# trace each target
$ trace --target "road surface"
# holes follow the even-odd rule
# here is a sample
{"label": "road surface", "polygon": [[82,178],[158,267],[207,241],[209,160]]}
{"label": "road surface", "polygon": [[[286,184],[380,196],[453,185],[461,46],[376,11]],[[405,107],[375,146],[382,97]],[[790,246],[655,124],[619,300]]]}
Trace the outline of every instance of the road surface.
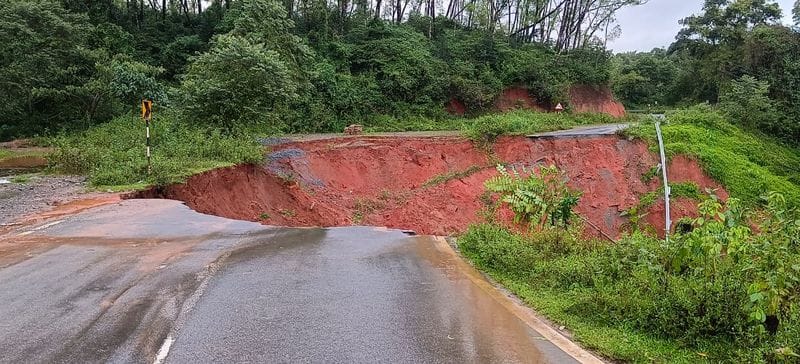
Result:
{"label": "road surface", "polygon": [[549,363],[596,362],[592,357],[495,289],[452,252],[440,238],[407,236],[400,232],[375,228],[295,229],[270,227],[200,214],[173,200],[128,200],[14,229],[0,238],[0,363],[52,362],[57,363],[189,363],[222,362],[285,363],[358,362],[471,363],[512,362]]}
{"label": "road surface", "polygon": [[613,124],[595,125],[575,128],[571,129],[528,135],[528,137],[535,138],[552,138],[575,137],[585,137],[609,135],[613,135],[631,126],[631,124],[625,123],[618,124]]}

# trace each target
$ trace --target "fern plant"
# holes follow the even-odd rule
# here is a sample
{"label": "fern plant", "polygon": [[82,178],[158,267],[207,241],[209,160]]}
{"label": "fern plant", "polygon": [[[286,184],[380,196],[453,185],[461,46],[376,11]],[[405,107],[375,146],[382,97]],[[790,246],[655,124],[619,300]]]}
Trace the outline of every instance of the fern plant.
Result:
{"label": "fern plant", "polygon": [[548,227],[566,227],[574,215],[573,209],[579,201],[581,193],[570,188],[566,185],[567,179],[566,174],[555,166],[547,166],[539,168],[538,173],[523,167],[521,173],[514,168],[510,171],[502,165],[497,165],[499,175],[487,181],[484,185],[488,191],[499,194],[501,203],[506,203],[515,215],[514,219],[515,223],[526,223],[529,227],[541,230]]}

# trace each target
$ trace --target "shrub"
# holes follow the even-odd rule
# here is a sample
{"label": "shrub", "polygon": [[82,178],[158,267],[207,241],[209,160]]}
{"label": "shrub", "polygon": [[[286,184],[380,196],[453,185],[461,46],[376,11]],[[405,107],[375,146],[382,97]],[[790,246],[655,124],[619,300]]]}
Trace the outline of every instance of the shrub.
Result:
{"label": "shrub", "polygon": [[238,127],[257,126],[270,130],[280,130],[279,117],[274,113],[296,97],[297,85],[293,79],[289,69],[278,53],[267,48],[262,43],[255,43],[242,36],[222,35],[215,38],[211,49],[198,57],[189,65],[181,87],[183,99],[183,107],[186,119],[212,126],[220,127],[230,131]]}
{"label": "shrub", "polygon": [[560,240],[559,246],[547,230],[522,236],[502,227],[486,224],[474,225],[458,240],[461,251],[479,266],[558,322],[569,322],[577,337],[606,354],[625,361],[728,362],[773,361],[790,358],[800,346],[800,250],[800,216],[780,194],[769,193],[769,202],[763,211],[752,212],[732,198],[725,204],[713,197],[700,203],[700,217],[692,220],[693,231],[677,235],[669,242],[640,234],[625,236],[615,244],[585,242],[573,235]]}
{"label": "shrub", "polygon": [[561,226],[566,228],[573,216],[573,209],[577,204],[581,194],[566,185],[567,179],[566,174],[554,166],[544,166],[535,171],[530,171],[523,169],[522,174],[515,169],[510,172],[502,165],[497,165],[499,175],[485,182],[487,190],[500,195],[500,201],[508,205],[515,214],[515,223],[525,222],[529,227],[541,230],[548,226],[555,227]]}
{"label": "shrub", "polygon": [[56,137],[55,142],[56,149],[48,159],[53,169],[63,173],[88,174],[90,183],[97,186],[109,186],[135,184],[164,184],[178,182],[192,174],[211,168],[240,163],[254,163],[262,160],[262,153],[255,140],[244,136],[223,134],[217,129],[179,123],[174,116],[165,114],[155,116],[152,126],[153,173],[148,176],[146,167],[144,125],[140,119],[129,117],[119,117],[106,124],[95,127],[81,134]]}
{"label": "shrub", "polygon": [[738,79],[733,81],[724,89],[720,96],[720,102],[719,106],[723,113],[728,117],[731,122],[751,129],[772,130],[781,130],[779,125],[781,117],[776,109],[777,104],[770,99],[768,95],[770,86],[767,82],[758,80],[752,76],[746,75]]}

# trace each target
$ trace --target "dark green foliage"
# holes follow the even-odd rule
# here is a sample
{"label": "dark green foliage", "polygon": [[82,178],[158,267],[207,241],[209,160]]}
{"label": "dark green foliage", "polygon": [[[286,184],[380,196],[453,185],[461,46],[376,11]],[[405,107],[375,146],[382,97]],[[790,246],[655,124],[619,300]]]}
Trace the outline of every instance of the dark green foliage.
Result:
{"label": "dark green foliage", "polygon": [[201,2],[168,2],[164,10],[161,2],[127,1],[22,0],[2,3],[0,14],[2,68],[0,75],[9,87],[2,87],[4,122],[0,129],[0,139],[71,130],[80,130],[135,110],[142,98],[153,98],[160,109],[179,108],[186,122],[206,123],[229,131],[242,127],[267,132],[332,132],[356,122],[374,130],[410,130],[416,125],[401,125],[406,120],[426,119],[425,129],[440,129],[440,124],[454,124],[446,115],[445,104],[453,99],[462,101],[471,116],[492,111],[495,99],[506,86],[528,87],[542,105],[566,101],[565,92],[572,84],[606,84],[609,78],[609,54],[601,49],[571,46],[558,52],[543,44],[530,45],[478,26],[468,27],[444,18],[431,19],[414,14],[399,22],[381,19],[359,5],[352,14],[325,3],[306,4],[299,10],[294,2],[271,0],[248,0]]}
{"label": "dark green foliage", "polygon": [[4,101],[0,105],[0,114],[4,115],[0,129],[0,140],[16,135],[58,129],[68,122],[83,119],[87,110],[88,83],[93,71],[94,55],[85,48],[91,28],[85,16],[70,13],[53,1],[2,1],[0,5],[0,90],[0,97]]}

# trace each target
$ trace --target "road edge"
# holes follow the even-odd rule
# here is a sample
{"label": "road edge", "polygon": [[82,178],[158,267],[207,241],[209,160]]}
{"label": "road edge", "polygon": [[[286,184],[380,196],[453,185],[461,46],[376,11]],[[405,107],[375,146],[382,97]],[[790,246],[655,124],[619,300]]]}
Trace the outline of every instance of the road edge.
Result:
{"label": "road edge", "polygon": [[503,292],[485,278],[483,274],[461,257],[447,241],[445,237],[435,236],[436,247],[440,252],[451,256],[459,269],[478,287],[483,290],[531,328],[535,330],[554,345],[580,363],[589,364],[602,364],[607,363],[579,345],[552,327],[535,315],[533,310]]}

